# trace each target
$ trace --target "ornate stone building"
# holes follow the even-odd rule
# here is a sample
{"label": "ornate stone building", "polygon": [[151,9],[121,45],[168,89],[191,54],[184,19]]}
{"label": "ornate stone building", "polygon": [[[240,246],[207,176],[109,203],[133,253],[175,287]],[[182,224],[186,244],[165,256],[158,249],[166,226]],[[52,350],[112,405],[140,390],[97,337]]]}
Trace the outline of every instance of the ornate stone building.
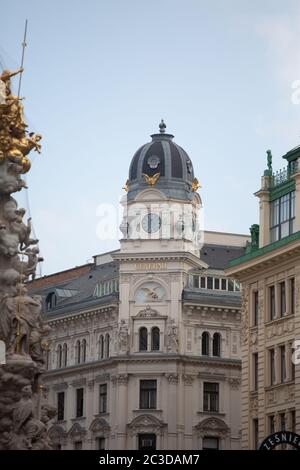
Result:
{"label": "ornate stone building", "polygon": [[300,367],[295,362],[300,353],[294,350],[294,340],[300,340],[300,176],[299,166],[300,146],[288,152],[283,158],[287,161],[287,169],[274,173],[272,169],[272,154],[268,151],[268,168],[262,177],[261,188],[256,194],[260,202],[260,225],[251,226],[252,241],[248,245],[243,256],[230,262],[230,266],[226,271],[229,276],[233,276],[241,282],[243,287],[242,331],[242,446],[246,449],[255,449],[269,435],[282,430],[300,433]]}
{"label": "ornate stone building", "polygon": [[49,401],[57,406],[58,415],[50,430],[51,437],[55,440],[58,449],[198,449],[207,448],[240,449],[240,388],[241,372],[240,349],[240,299],[239,284],[224,275],[224,268],[230,260],[241,255],[248,237],[223,233],[201,232],[199,215],[201,200],[197,191],[199,184],[194,176],[192,162],[184,150],[173,142],[173,136],[165,133],[165,126],[162,121],[159,133],[152,136],[152,141],[142,146],[135,154],[131,162],[124,200],[124,215],[121,228],[123,234],[119,250],[94,257],[94,263],[33,281],[31,291],[43,294],[45,317],[51,327],[48,356],[48,372],[45,380]]}

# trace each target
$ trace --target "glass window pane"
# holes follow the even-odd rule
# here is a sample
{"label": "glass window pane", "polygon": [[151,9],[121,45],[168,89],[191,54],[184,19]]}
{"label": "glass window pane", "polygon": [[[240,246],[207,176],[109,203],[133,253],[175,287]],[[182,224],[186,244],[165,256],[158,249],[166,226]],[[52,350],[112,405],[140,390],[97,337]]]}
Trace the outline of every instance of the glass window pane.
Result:
{"label": "glass window pane", "polygon": [[211,277],[207,277],[207,289],[213,289],[213,278]]}

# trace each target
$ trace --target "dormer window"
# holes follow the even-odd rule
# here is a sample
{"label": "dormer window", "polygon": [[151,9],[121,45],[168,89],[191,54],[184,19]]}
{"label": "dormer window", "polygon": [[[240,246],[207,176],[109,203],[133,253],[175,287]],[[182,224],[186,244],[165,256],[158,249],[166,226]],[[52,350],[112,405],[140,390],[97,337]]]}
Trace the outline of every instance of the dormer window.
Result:
{"label": "dormer window", "polygon": [[295,190],[285,195],[272,201],[270,205],[270,243],[274,242],[290,235],[294,232],[295,208]]}
{"label": "dormer window", "polygon": [[57,297],[55,293],[56,292],[51,292],[47,295],[46,300],[46,307],[47,311],[51,310],[52,309],[56,306],[57,302]]}

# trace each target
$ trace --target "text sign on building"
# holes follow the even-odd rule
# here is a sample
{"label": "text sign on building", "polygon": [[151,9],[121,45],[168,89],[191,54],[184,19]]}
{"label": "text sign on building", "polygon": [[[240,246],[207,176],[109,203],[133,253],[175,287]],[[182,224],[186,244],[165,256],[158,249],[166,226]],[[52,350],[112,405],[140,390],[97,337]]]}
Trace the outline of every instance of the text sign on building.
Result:
{"label": "text sign on building", "polygon": [[282,444],[286,444],[291,446],[297,449],[298,450],[300,450],[300,435],[297,434],[292,432],[286,431],[281,431],[273,434],[267,437],[262,443],[259,448],[259,450],[272,450],[276,447]]}
{"label": "text sign on building", "polygon": [[167,269],[167,263],[165,262],[140,262],[135,264],[135,269],[138,270],[150,270],[148,271],[155,270],[160,270]]}

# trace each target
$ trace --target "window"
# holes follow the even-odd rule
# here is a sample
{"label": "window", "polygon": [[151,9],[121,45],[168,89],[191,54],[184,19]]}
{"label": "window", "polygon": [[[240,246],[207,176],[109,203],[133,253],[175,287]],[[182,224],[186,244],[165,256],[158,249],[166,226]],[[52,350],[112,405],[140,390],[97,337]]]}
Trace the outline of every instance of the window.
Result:
{"label": "window", "polygon": [[155,351],[160,349],[160,331],[158,327],[153,327],[151,331],[151,347],[152,351]]}
{"label": "window", "polygon": [[57,352],[57,367],[60,368],[62,367],[62,346],[60,345],[58,345]]}
{"label": "window", "polygon": [[82,361],[80,362],[85,363],[86,361],[86,357],[87,343],[85,339],[83,339],[82,342]]}
{"label": "window", "polygon": [[56,306],[57,302],[57,297],[55,293],[53,292],[52,292],[48,294],[46,298],[46,310],[48,311],[52,309]]}
{"label": "window", "polygon": [[68,360],[67,353],[67,345],[68,344],[64,343],[63,348],[63,366],[66,367],[67,365],[67,358]]}
{"label": "window", "polygon": [[83,415],[83,401],[84,389],[82,388],[78,388],[80,389],[76,389],[76,417],[82,417]]}
{"label": "window", "polygon": [[210,356],[209,355],[209,333],[205,332],[202,335],[202,355]]}
{"label": "window", "polygon": [[221,289],[223,290],[227,290],[227,279],[222,278],[221,283]]}
{"label": "window", "polygon": [[204,411],[217,412],[219,411],[219,384],[217,383],[212,383],[204,382],[204,388],[203,405],[203,409]]}
{"label": "window", "polygon": [[74,444],[74,450],[82,450],[82,441],[76,441]]}
{"label": "window", "polygon": [[275,308],[275,286],[270,286],[269,289],[269,312],[270,320],[274,320],[275,318],[275,313],[276,315]]}
{"label": "window", "polygon": [[110,354],[110,337],[108,333],[105,336],[105,357],[108,358]]}
{"label": "window", "polygon": [[281,431],[285,431],[286,429],[286,424],[285,413],[281,413],[280,416],[280,429]]}
{"label": "window", "polygon": [[253,326],[257,326],[258,325],[259,311],[259,300],[258,291],[255,291],[253,294]]}
{"label": "window", "polygon": [[220,280],[219,278],[215,278],[214,281],[214,288],[215,290],[219,290],[220,288]]}
{"label": "window", "polygon": [[211,451],[212,450],[219,450],[219,438],[215,437],[210,437],[203,437],[203,442],[202,449]]}
{"label": "window", "polygon": [[64,415],[65,397],[65,392],[61,392],[57,393],[57,420],[60,421],[64,420]]}
{"label": "window", "polygon": [[259,434],[258,419],[253,419],[253,446],[255,450],[257,450],[259,445]]}
{"label": "window", "polygon": [[274,434],[275,432],[275,417],[274,415],[270,415],[268,419],[269,423],[269,434]]}
{"label": "window", "polygon": [[295,191],[293,191],[279,198],[272,202],[270,207],[271,213],[270,236],[271,242],[274,242],[290,235],[294,232],[295,206]]}
{"label": "window", "polygon": [[101,384],[99,387],[99,413],[106,413],[107,411],[107,384]]}
{"label": "window", "polygon": [[207,289],[213,289],[213,278],[211,277],[207,277]]}
{"label": "window", "polygon": [[76,363],[79,364],[80,364],[81,358],[81,345],[79,340],[77,340],[75,348]]}
{"label": "window", "polygon": [[292,357],[291,364],[291,380],[295,381],[295,361],[293,359],[293,355],[295,351],[295,348],[293,347],[293,343],[290,344],[291,352],[291,359]]}
{"label": "window", "polygon": [[201,277],[201,288],[205,288],[206,286],[206,278],[205,277]]}
{"label": "window", "polygon": [[156,409],[157,384],[157,380],[141,380],[140,383],[140,409]]}
{"label": "window", "polygon": [[213,356],[217,356],[220,357],[221,355],[221,335],[218,333],[214,333],[213,338]]}
{"label": "window", "polygon": [[280,290],[280,316],[283,317],[286,311],[286,295],[285,282],[281,282],[279,286]]}
{"label": "window", "polygon": [[154,434],[139,434],[138,437],[138,444],[139,450],[143,450],[141,451],[148,450],[156,450],[156,435]]}
{"label": "window", "polygon": [[234,291],[234,281],[232,279],[228,279],[228,291]]}
{"label": "window", "polygon": [[285,346],[281,346],[280,349],[280,367],[281,381],[282,383],[285,382],[286,378],[286,359]]}
{"label": "window", "polygon": [[147,328],[143,327],[139,329],[139,350],[142,351],[147,351],[148,347],[148,333]]}
{"label": "window", "polygon": [[102,359],[104,358],[104,340],[103,335],[100,335],[99,342],[99,358]]}
{"label": "window", "polygon": [[100,437],[96,439],[96,449],[99,450],[105,450],[105,438],[101,437]]}
{"label": "window", "polygon": [[290,314],[294,314],[295,312],[295,280],[296,279],[292,278],[289,280],[290,292]]}
{"label": "window", "polygon": [[258,353],[254,353],[252,357],[253,357],[253,390],[256,391],[258,390]]}
{"label": "window", "polygon": [[270,368],[270,385],[273,385],[275,382],[275,353],[274,349],[270,349],[272,350],[269,350],[269,354]]}
{"label": "window", "polygon": [[199,288],[199,276],[193,276],[193,287],[195,288]]}

